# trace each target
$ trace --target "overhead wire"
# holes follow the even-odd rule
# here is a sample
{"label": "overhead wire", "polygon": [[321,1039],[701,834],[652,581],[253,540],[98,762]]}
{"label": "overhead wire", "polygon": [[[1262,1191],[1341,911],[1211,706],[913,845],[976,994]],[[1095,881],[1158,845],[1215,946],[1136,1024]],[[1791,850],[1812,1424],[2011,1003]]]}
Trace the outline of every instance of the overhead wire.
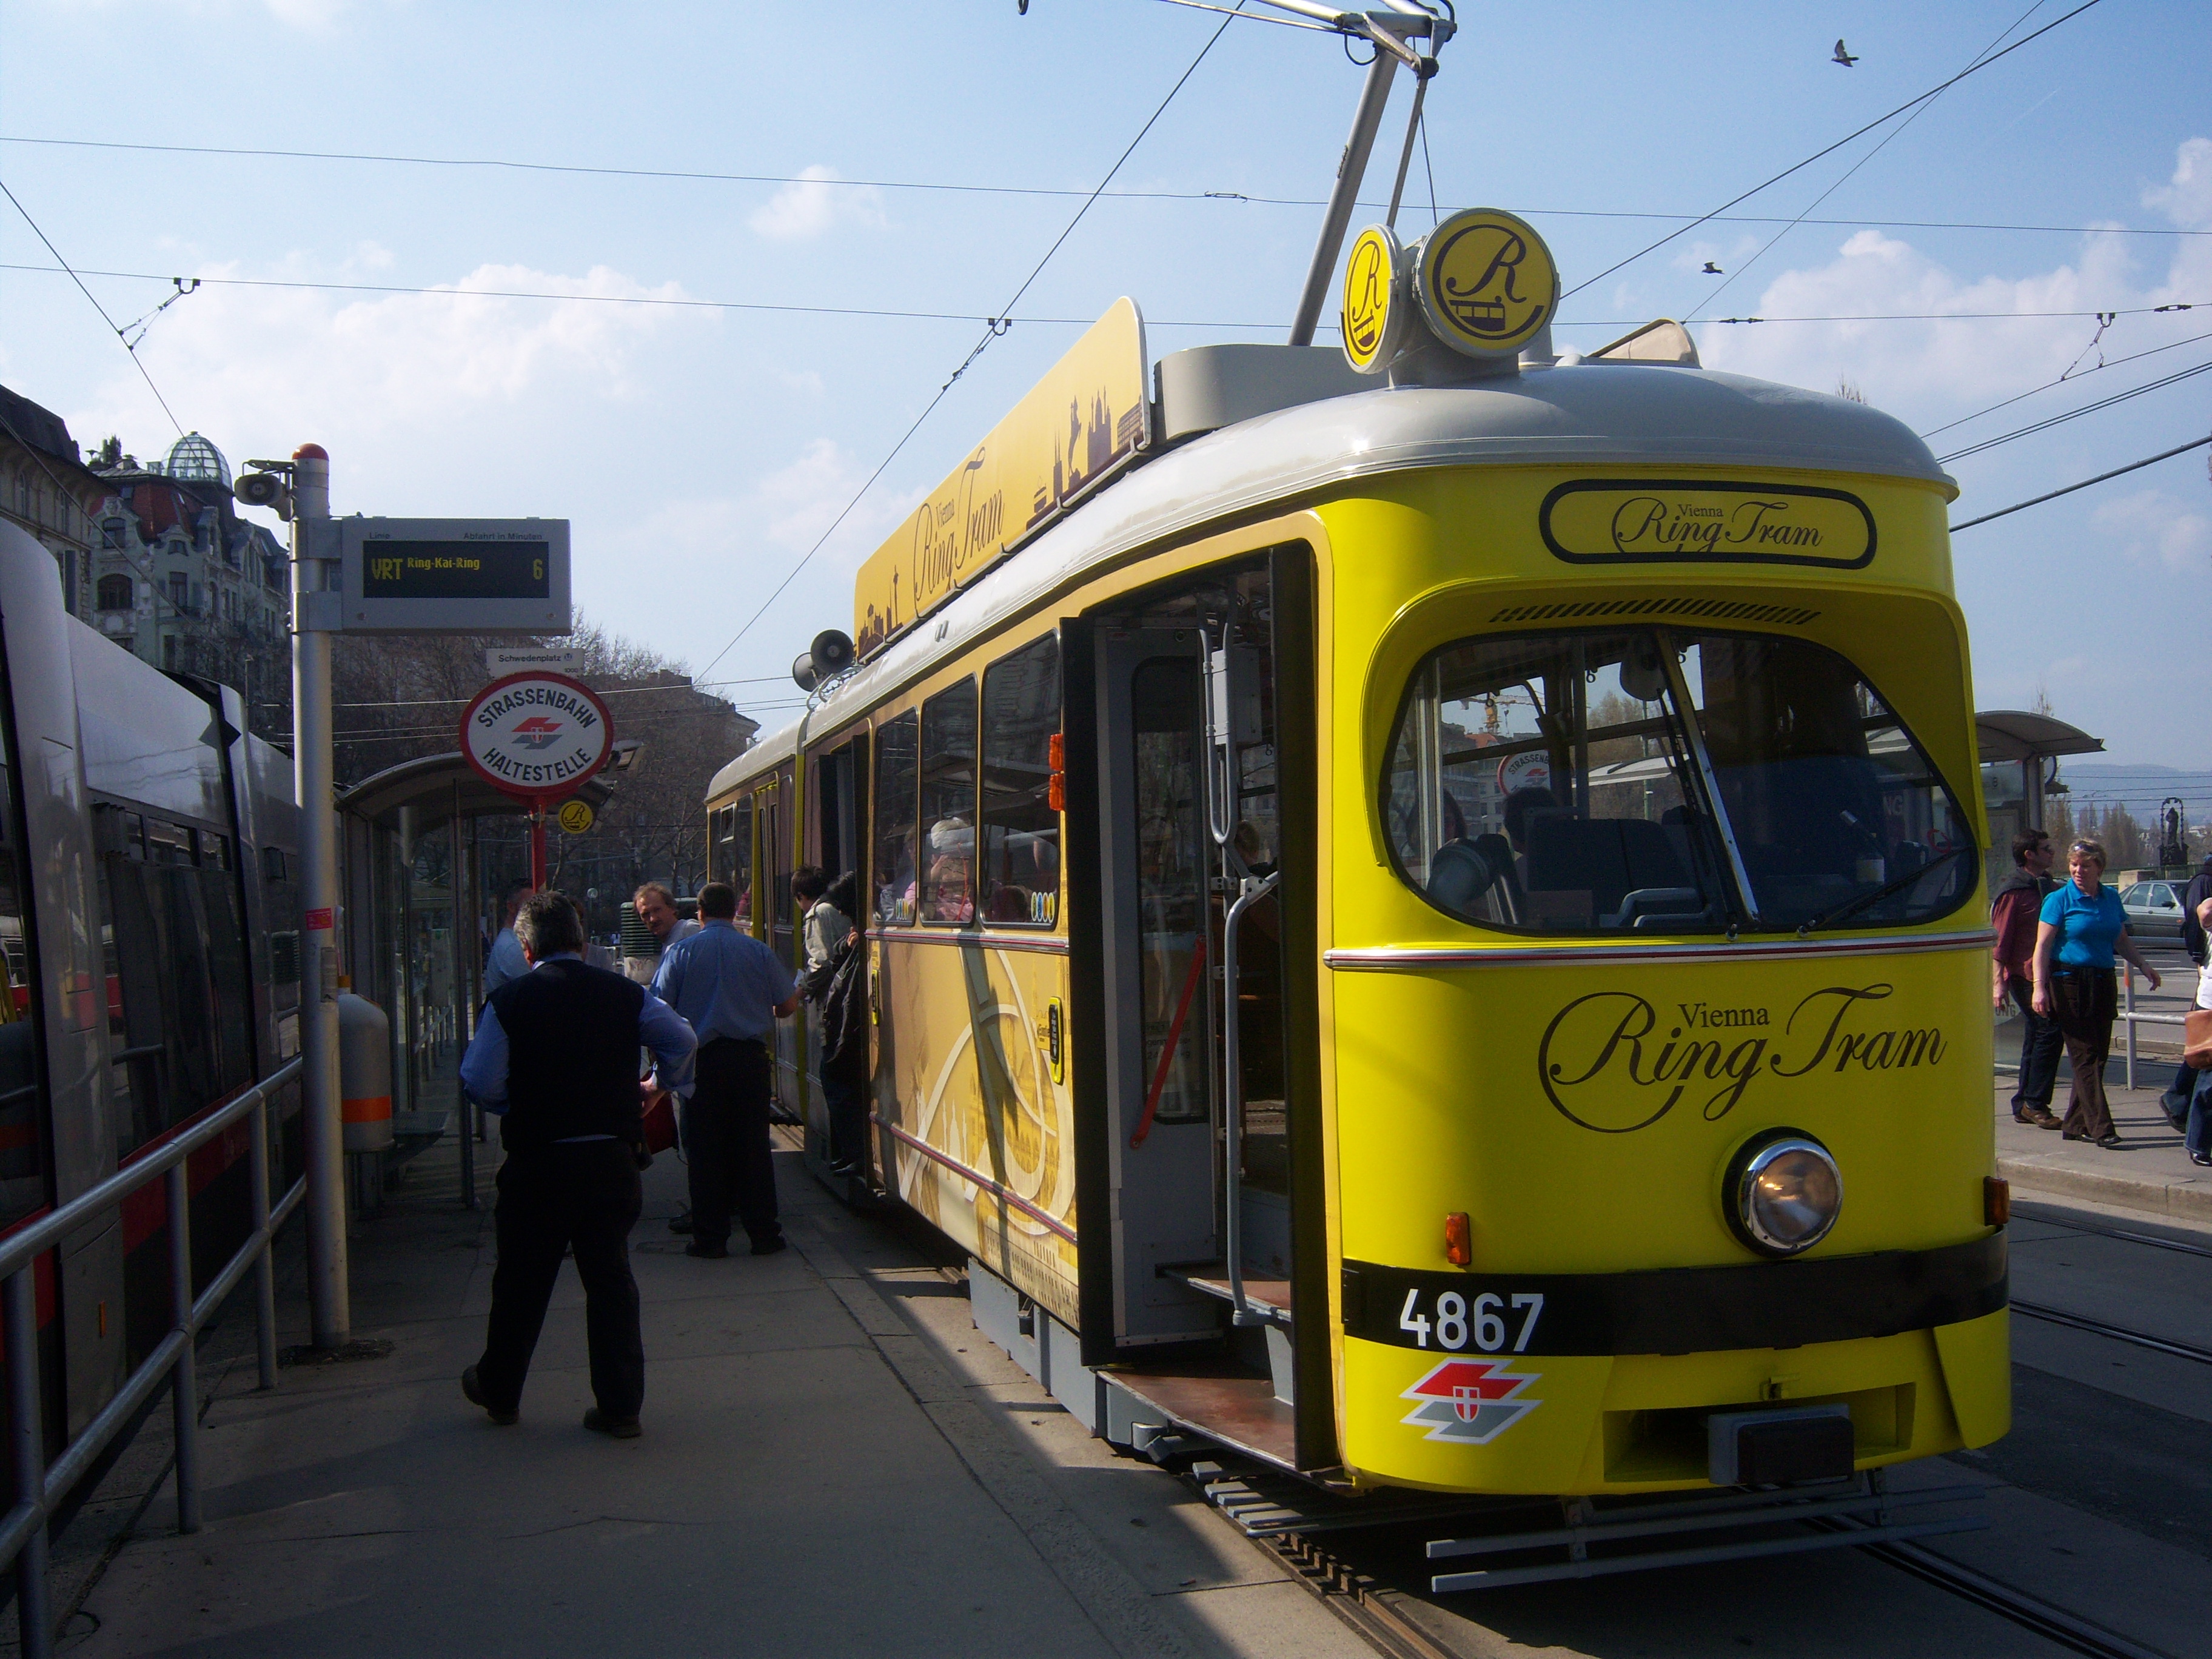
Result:
{"label": "overhead wire", "polygon": [[122,345],[181,438],[185,431],[121,327],[113,319],[4,181],[0,181],[0,189],[64,271],[67,273]]}
{"label": "overhead wire", "polygon": [[2101,411],[2136,398],[2182,382],[2212,369],[2212,362],[2208,362],[2118,393],[1936,458],[1940,465],[1970,457],[2021,438],[2032,435],[2082,416]]}
{"label": "overhead wire", "polygon": [[2212,443],[2212,435],[2207,435],[2144,459],[1980,516],[1948,527],[1953,534],[2147,467]]}
{"label": "overhead wire", "polygon": [[[461,299],[497,299],[915,320],[1089,327],[1095,317],[984,315],[981,313],[728,301],[653,295],[579,294],[537,289],[466,288],[448,284],[418,285],[204,276],[191,280],[206,286]],[[2005,311],[1882,313],[1692,319],[1707,325],[1728,325],[2078,318],[2136,315],[2191,310],[2212,300],[2148,307],[2035,312]],[[60,267],[0,262],[0,270],[173,283],[179,278],[155,272]],[[1146,318],[1146,327],[1277,331],[1288,326],[1281,320],[1186,319]],[[1642,319],[1560,319],[1557,327],[1618,328]]]}
{"label": "overhead wire", "polygon": [[1995,412],[2026,398],[2110,368],[2115,368],[2188,344],[2212,338],[2212,331],[2169,343],[2102,363],[2076,374],[2069,374],[1932,428],[1923,430],[1917,434],[1924,440]]}
{"label": "overhead wire", "polygon": [[[1920,105],[1809,203],[1804,210],[1776,232],[1746,260],[1737,263],[1721,286],[1702,301],[1702,308],[1717,307],[1718,300],[1812,212],[1876,157],[1939,100],[1940,92]],[[1970,70],[1976,66],[2046,3],[2046,0],[2033,0],[2030,7],[1968,64]]]}
{"label": "overhead wire", "polygon": [[[0,144],[21,144],[163,155],[332,161],[363,164],[520,171],[589,177],[1053,198],[1081,199],[1089,193],[1079,188],[935,181],[622,167],[478,158],[280,149],[152,143],[0,135]],[[2212,236],[2212,229],[2181,227],[2136,227],[1887,219],[1850,219],[1730,215],[1723,211],[1694,216],[1638,210],[1577,210],[1521,206],[1513,210],[1522,216],[1681,222],[1686,228],[1709,222],[1755,225],[1805,223],[1821,227],[1984,231],[2026,234]],[[1303,209],[1325,206],[1325,198],[1271,196],[1224,190],[1124,189],[1103,191],[1101,199],[1121,201],[1222,202]],[[1360,206],[1379,208],[1386,204],[1362,200]],[[1246,13],[1252,21],[1276,21]]]}
{"label": "overhead wire", "polygon": [[986,319],[985,332],[813,544],[701,672],[710,672],[759,620],[838,529],[956,384],[994,339],[1001,337],[1012,327],[1012,311],[1034,283],[1212,51],[1237,15],[1225,16],[1163,100],[995,318]]}
{"label": "overhead wire", "polygon": [[2100,3],[2101,0],[2085,0],[2083,3],[2002,50],[1994,52],[1966,70],[1725,202],[1720,207],[1614,263],[1564,294],[1562,299],[1571,297],[1672,241],[1693,228],[1850,143],[1907,111],[1940,94],[1950,87],[1993,64]]}

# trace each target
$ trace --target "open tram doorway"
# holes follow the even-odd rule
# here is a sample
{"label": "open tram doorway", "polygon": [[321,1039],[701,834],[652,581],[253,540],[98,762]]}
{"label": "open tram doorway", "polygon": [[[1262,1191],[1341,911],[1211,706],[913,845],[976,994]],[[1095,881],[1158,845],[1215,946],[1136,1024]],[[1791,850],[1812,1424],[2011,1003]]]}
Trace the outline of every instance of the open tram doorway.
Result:
{"label": "open tram doorway", "polygon": [[[865,867],[870,739],[865,726],[832,738],[807,758],[811,799],[808,804],[805,860],[819,869],[826,884],[823,898],[848,922],[858,927],[868,920],[867,874]],[[809,953],[814,933],[834,952],[836,927],[824,915],[823,927],[809,929],[808,905],[794,899],[796,929],[794,972],[810,993],[800,1014],[804,1027],[804,1154],[810,1168],[851,1200],[867,1190],[867,1152],[864,1104],[856,1085],[842,1097],[823,1082],[823,992],[827,989],[828,974],[814,974]]]}
{"label": "open tram doorway", "polygon": [[[1072,884],[1078,1051],[1100,1061],[1079,1069],[1078,1126],[1086,1172],[1082,1204],[1083,1356],[1171,1420],[1297,1468],[1333,1463],[1315,1017],[1315,854],[1310,553],[1301,544],[1215,567],[1090,614],[1072,629],[1068,710],[1073,798],[1095,801],[1096,811],[1070,814],[1071,868],[1097,872],[1093,895]],[[1299,1347],[1300,1319],[1317,1339]]]}

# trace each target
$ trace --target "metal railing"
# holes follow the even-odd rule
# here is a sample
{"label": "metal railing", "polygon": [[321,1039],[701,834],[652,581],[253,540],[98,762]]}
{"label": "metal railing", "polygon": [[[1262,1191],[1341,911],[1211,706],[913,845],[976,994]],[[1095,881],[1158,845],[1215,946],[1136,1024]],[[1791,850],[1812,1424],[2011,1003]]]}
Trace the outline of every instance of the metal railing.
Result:
{"label": "metal railing", "polygon": [[[173,1139],[0,1243],[0,1326],[5,1336],[9,1435],[16,1481],[15,1503],[0,1518],[0,1564],[15,1563],[21,1651],[26,1659],[48,1659],[55,1640],[46,1583],[48,1516],[167,1378],[173,1385],[178,1526],[183,1534],[200,1528],[196,1334],[252,1267],[256,1270],[259,1382],[264,1389],[276,1387],[275,1276],[270,1247],[276,1233],[304,1198],[306,1182],[298,1181],[273,1208],[270,1200],[269,1097],[300,1077],[305,1061],[297,1057]],[[165,1177],[173,1328],[96,1416],[46,1466],[36,1313],[35,1261],[87,1223],[158,1177]],[[252,1124],[249,1171],[253,1232],[197,1299],[192,1297],[187,1160],[192,1153],[249,1115]]]}
{"label": "metal railing", "polygon": [[2124,1052],[2125,1086],[2131,1090],[2137,1087],[2137,1028],[2141,1024],[2186,1028],[2186,1016],[2137,1012],[2136,1005],[2135,971],[2131,966],[2122,963],[2124,1004],[2118,1018],[2125,1024],[2125,1048]]}

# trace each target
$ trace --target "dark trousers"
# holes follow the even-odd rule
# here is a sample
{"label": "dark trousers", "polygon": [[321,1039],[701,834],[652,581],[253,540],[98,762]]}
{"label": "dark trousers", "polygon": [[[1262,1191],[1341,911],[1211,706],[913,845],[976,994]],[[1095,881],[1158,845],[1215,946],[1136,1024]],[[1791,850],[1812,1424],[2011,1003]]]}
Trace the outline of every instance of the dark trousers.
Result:
{"label": "dark trousers", "polygon": [[640,1213],[642,1193],[634,1150],[622,1140],[606,1140],[510,1150],[499,1172],[495,1220],[498,1252],[485,1348],[477,1371],[486,1405],[495,1411],[517,1408],[564,1252],[571,1249],[586,1298],[586,1331],[592,1388],[600,1412],[612,1419],[636,1418],[645,1389],[639,1293],[627,1259],[627,1238]]}
{"label": "dark trousers", "polygon": [[2105,1067],[2110,1054],[2112,1028],[2118,1010],[2115,975],[2112,969],[2057,969],[2051,980],[2056,1023],[2062,1035],[2073,1075],[2069,1106],[2061,1127],[2065,1134],[2098,1139],[2115,1132],[2105,1090]]}
{"label": "dark trousers", "polygon": [[859,1170],[866,1166],[867,1148],[866,1106],[864,1086],[835,1073],[826,1071],[818,1077],[830,1126],[831,1162]]}
{"label": "dark trousers", "polygon": [[732,1230],[732,1210],[755,1245],[769,1243],[781,1237],[770,1137],[771,1060],[764,1044],[758,1042],[718,1038],[702,1046],[697,1054],[695,1091],[686,1112],[686,1152],[695,1242],[726,1244]]}
{"label": "dark trousers", "polygon": [[2015,976],[2008,981],[2008,993],[2022,1021],[2022,1033],[2016,1090],[2010,1104],[2016,1117],[2028,1108],[2048,1109],[2053,1098],[2057,1063],[2063,1039],[2057,1023],[2037,1013],[2033,1006],[2033,983]]}

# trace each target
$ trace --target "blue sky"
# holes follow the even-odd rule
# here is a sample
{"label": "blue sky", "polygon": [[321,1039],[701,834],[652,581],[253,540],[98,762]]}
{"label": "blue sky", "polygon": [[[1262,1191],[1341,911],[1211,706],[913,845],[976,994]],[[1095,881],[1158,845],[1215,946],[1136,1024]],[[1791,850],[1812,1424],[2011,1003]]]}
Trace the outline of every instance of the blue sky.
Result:
{"label": "blue sky", "polygon": [[[836,8],[414,4],[374,0],[0,0],[0,174],[72,264],[130,276],[86,278],[118,324],[158,303],[173,275],[362,288],[204,286],[152,322],[139,356],[179,418],[240,460],[319,440],[332,451],[337,511],[565,515],[575,522],[577,599],[592,618],[703,669],[816,539],[975,342],[976,323],[611,302],[672,299],[994,314],[1066,223],[1077,198],[895,187],[916,183],[1088,191],[1220,22],[1154,0],[960,0]],[[1840,378],[1923,431],[2025,392],[2023,401],[1931,438],[1939,454],[2211,359],[2212,304],[2212,8],[2106,0],[1936,100],[1742,205],[1738,215],[1815,216],[1743,269],[1781,224],[1712,222],[1570,299],[1561,341],[1591,346],[1652,315],[1934,319],[1692,325],[1708,364],[1831,390]],[[1532,216],[1573,287],[1670,228],[1642,215],[1702,213],[2069,8],[2068,4],[1552,4],[1501,21],[1472,5],[1429,95],[1430,150],[1442,205],[1501,204]],[[1960,536],[1955,554],[1984,708],[2050,701],[2127,763],[2212,765],[2212,676],[2200,629],[2212,611],[2212,497],[2203,451]],[[1020,304],[1018,319],[1090,319],[1124,292],[1143,307],[1154,354],[1211,340],[1281,338],[1311,245],[1318,210],[1249,201],[1107,198],[1091,211]],[[1360,78],[1328,36],[1235,22],[1115,181],[1121,190],[1318,198],[1331,177]],[[771,725],[783,717],[789,659],[821,627],[850,627],[849,573],[1077,333],[1077,321],[1023,320],[983,354],[782,599],[706,676]],[[158,455],[176,434],[111,332],[65,276],[0,268],[0,380],[64,415],[77,436]],[[2203,434],[2211,374],[1955,463],[1962,520]],[[878,182],[790,185],[147,152],[12,140],[349,152]],[[32,231],[0,202],[0,266],[50,265]],[[2171,347],[2041,392],[2067,369]],[[1402,78],[1382,148],[1394,150],[1407,94]],[[1425,223],[1427,179],[1415,162],[1413,225]],[[1848,70],[1827,61],[1838,34],[1862,60]]]}

